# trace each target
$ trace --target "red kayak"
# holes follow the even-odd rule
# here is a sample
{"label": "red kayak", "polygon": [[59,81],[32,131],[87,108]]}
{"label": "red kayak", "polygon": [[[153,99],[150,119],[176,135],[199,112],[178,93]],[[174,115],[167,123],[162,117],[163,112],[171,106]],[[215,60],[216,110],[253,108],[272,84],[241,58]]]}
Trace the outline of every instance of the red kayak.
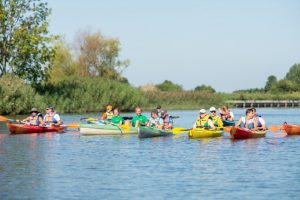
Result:
{"label": "red kayak", "polygon": [[10,132],[10,133],[15,134],[23,134],[38,133],[55,132],[61,132],[65,130],[66,128],[66,126],[57,126],[49,127],[33,126],[25,124],[17,124],[7,123],[7,126]]}
{"label": "red kayak", "polygon": [[252,131],[247,129],[241,128],[232,127],[230,133],[232,137],[232,138],[237,139],[241,139],[258,138],[265,137],[266,135],[266,131]]}
{"label": "red kayak", "polygon": [[285,130],[288,135],[300,135],[300,125],[296,125],[284,124],[283,126],[283,130]]}

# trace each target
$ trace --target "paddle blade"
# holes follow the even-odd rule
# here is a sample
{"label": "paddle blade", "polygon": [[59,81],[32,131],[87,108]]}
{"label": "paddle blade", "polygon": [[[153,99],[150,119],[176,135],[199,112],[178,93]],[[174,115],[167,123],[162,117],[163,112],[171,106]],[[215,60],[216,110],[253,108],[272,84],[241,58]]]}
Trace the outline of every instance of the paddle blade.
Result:
{"label": "paddle blade", "polygon": [[70,124],[65,125],[69,128],[79,128],[79,124],[77,123],[73,123],[71,124]]}
{"label": "paddle blade", "polygon": [[186,132],[192,129],[188,129],[180,127],[176,127],[172,129],[173,134],[181,134]]}
{"label": "paddle blade", "polygon": [[90,118],[85,119],[88,121],[97,121],[99,119],[95,118],[90,117]]}
{"label": "paddle blade", "polygon": [[130,131],[130,126],[126,124],[124,124],[120,126],[123,130],[128,131]]}
{"label": "paddle blade", "polygon": [[5,116],[0,116],[0,121],[8,121],[8,118],[4,117]]}
{"label": "paddle blade", "polygon": [[224,132],[226,132],[230,133],[230,132],[232,128],[232,126],[225,126],[227,127],[223,127]]}
{"label": "paddle blade", "polygon": [[267,128],[269,129],[267,130],[273,131],[271,132],[276,132],[280,130],[281,130],[281,126],[271,126]]}

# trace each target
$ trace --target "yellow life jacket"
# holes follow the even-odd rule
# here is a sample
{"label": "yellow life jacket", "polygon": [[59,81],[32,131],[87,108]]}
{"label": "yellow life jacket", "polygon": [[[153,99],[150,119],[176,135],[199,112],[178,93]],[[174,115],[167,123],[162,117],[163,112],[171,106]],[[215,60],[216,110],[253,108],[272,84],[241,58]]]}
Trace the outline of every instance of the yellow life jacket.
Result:
{"label": "yellow life jacket", "polygon": [[197,119],[196,122],[196,126],[199,127],[208,126],[208,122],[209,116],[208,115],[204,116],[206,117],[200,118],[200,115]]}

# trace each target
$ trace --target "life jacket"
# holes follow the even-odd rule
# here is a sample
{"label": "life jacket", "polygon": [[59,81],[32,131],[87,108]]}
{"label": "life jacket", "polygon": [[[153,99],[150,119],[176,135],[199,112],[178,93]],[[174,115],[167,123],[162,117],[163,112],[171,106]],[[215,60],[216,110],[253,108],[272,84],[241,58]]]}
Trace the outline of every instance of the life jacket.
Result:
{"label": "life jacket", "polygon": [[[244,122],[242,119],[242,122],[240,126],[242,128],[253,129],[254,127],[254,119],[251,120],[252,119],[248,120],[247,127],[246,124],[246,117],[244,117]],[[250,124],[249,122],[250,121]]]}
{"label": "life jacket", "polygon": [[262,124],[259,119],[261,117],[256,115],[254,118],[255,119],[257,123],[257,127],[262,127]]}
{"label": "life jacket", "polygon": [[58,123],[58,122],[54,117],[54,115],[57,113],[53,112],[55,113],[49,114],[47,113],[44,118],[45,123]]}
{"label": "life jacket", "polygon": [[214,126],[218,127],[219,125],[219,120],[222,120],[218,117],[220,116],[214,115],[216,116],[209,116],[210,119],[211,117],[212,122],[214,125]]}
{"label": "life jacket", "polygon": [[30,115],[29,120],[30,118],[30,122],[29,122],[31,126],[39,126],[40,124],[39,117],[43,117],[42,116],[39,112],[36,116]]}
{"label": "life jacket", "polygon": [[152,127],[156,125],[161,125],[160,123],[160,119],[162,119],[158,117],[156,118],[152,118],[151,116],[150,123],[151,128]]}
{"label": "life jacket", "polygon": [[220,114],[222,119],[228,120],[228,119],[232,117],[230,111],[229,110],[225,113],[227,114]]}
{"label": "life jacket", "polygon": [[[111,120],[112,119],[114,115],[113,112],[105,112],[106,116],[106,120]],[[105,119],[104,118],[104,120],[105,120]]]}
{"label": "life jacket", "polygon": [[172,117],[171,117],[168,115],[167,115],[163,118],[162,116],[163,122],[164,127],[168,127],[170,125],[168,124],[173,124],[173,122]]}
{"label": "life jacket", "polygon": [[200,115],[197,119],[196,122],[196,126],[199,127],[203,127],[208,126],[208,122],[209,116],[207,115],[204,116],[206,117],[200,118]]}

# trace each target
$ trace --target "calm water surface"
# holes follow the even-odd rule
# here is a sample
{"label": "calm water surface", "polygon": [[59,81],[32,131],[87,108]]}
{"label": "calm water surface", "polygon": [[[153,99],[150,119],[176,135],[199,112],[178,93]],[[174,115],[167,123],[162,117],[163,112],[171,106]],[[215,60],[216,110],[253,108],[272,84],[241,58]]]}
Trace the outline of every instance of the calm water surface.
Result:
{"label": "calm water surface", "polygon": [[[126,199],[283,199],[300,199],[300,136],[285,137],[280,133],[267,132],[267,138],[238,141],[231,140],[226,132],[223,138],[200,140],[189,140],[186,135],[177,135],[173,137],[169,137],[139,140],[136,136],[95,137],[80,137],[75,130],[71,130],[64,134],[49,134],[9,135],[4,123],[0,123],[0,199]],[[278,125],[285,121],[291,123],[300,124],[300,109],[258,109],[259,113],[265,118],[269,125]],[[181,127],[191,127],[197,115],[197,111],[174,111],[170,114],[180,116],[175,125]],[[62,115],[65,123],[77,122],[81,115]],[[236,119],[243,114],[245,110],[235,109]]]}

